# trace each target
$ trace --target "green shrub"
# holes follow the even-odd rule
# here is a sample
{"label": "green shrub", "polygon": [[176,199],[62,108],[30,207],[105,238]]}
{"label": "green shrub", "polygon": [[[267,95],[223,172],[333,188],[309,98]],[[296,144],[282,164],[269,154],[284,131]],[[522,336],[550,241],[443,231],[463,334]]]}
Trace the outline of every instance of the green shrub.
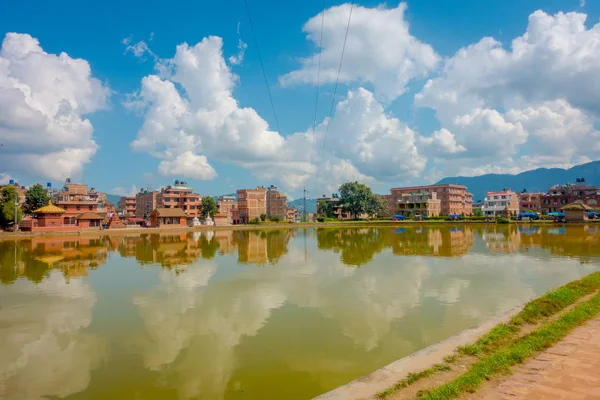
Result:
{"label": "green shrub", "polygon": [[279,222],[281,221],[280,217],[276,216],[272,216],[270,219],[270,221],[275,222]]}
{"label": "green shrub", "polygon": [[500,218],[497,218],[497,222],[501,224],[506,224],[510,223],[510,220],[506,218],[502,217],[498,217]]}
{"label": "green shrub", "polygon": [[317,222],[325,222],[325,218],[323,217],[318,217],[317,220]]}
{"label": "green shrub", "polygon": [[254,218],[254,219],[248,222],[248,224],[257,225],[260,223],[260,222],[258,218]]}

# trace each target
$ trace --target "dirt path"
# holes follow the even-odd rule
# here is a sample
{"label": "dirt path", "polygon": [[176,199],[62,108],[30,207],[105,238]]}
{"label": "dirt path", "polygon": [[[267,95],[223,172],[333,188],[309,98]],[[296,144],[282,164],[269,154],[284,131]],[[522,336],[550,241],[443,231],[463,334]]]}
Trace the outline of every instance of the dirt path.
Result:
{"label": "dirt path", "polygon": [[560,342],[554,346],[541,353],[536,357],[513,369],[512,375],[493,380],[486,384],[474,394],[463,396],[464,399],[484,399],[488,400],[507,399],[600,399],[600,315],[575,329]]}

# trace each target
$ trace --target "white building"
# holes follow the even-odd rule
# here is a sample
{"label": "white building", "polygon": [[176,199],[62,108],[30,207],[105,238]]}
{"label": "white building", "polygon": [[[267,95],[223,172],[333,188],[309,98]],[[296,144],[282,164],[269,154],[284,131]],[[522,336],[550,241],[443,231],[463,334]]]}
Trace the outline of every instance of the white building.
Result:
{"label": "white building", "polygon": [[484,215],[493,216],[501,215],[505,212],[509,212],[511,215],[515,215],[519,213],[519,198],[517,194],[511,190],[504,189],[500,192],[488,192],[484,200],[484,203],[481,209]]}

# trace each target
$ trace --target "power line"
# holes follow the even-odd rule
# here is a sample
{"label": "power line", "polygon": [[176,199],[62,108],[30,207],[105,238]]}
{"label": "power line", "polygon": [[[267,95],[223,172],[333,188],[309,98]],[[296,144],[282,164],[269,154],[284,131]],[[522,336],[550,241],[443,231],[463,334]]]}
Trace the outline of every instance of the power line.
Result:
{"label": "power line", "polygon": [[334,106],[335,102],[335,98],[339,81],[345,50],[349,29],[353,8],[354,3],[351,1],[347,25],[341,54],[339,66],[333,93],[329,116],[329,120],[326,129],[322,150],[321,152],[323,152],[325,148],[329,127],[332,119]]}
{"label": "power line", "polygon": [[[317,82],[316,88],[315,107],[313,123],[313,134],[315,134],[317,121],[318,105],[319,96],[320,76],[321,63],[322,49],[324,22],[326,0],[323,0],[323,6],[321,14],[321,28],[320,33],[319,52],[318,59]],[[315,137],[315,141],[313,144],[313,148],[311,151],[310,159],[310,163],[312,164],[313,158],[313,154],[316,148],[316,135]]]}
{"label": "power line", "polygon": [[[280,135],[282,134],[280,128],[271,93],[266,73],[259,46],[256,34],[254,28],[247,0],[243,0],[245,5],[246,10],[249,23],[258,55],[260,63],[262,70],[263,76],[267,91],[269,100],[270,102],[275,120],[277,130]],[[289,165],[289,159],[288,162]]]}

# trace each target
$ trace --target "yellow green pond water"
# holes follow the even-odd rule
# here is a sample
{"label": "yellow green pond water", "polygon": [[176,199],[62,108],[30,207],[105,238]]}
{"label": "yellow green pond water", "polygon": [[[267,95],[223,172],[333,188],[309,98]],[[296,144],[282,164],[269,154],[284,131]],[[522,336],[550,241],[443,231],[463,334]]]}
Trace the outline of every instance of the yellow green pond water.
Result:
{"label": "yellow green pond water", "polygon": [[521,304],[553,288],[600,268],[600,225],[565,226],[458,226],[340,228],[203,232],[157,235],[114,235],[99,237],[40,237],[0,242],[0,398],[13,399],[63,398],[82,399],[309,399]]}

